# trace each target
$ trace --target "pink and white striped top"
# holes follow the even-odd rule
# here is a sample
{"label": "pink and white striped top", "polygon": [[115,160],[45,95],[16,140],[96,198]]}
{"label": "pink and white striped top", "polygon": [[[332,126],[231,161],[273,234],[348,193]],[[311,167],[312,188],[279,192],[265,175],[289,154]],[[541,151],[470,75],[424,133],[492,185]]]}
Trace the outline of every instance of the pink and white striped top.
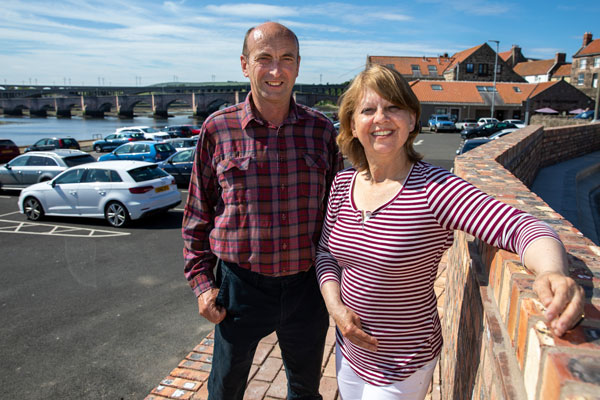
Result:
{"label": "pink and white striped top", "polygon": [[363,218],[363,212],[357,209],[351,195],[357,172],[353,169],[346,169],[338,173],[331,188],[326,219],[317,253],[316,268],[320,284],[333,279],[341,284],[341,300],[360,316],[363,329],[379,341],[378,351],[374,352],[355,346],[337,331],[337,342],[353,370],[368,383],[379,386],[403,380],[439,354],[442,343],[441,330],[433,284],[441,257],[453,240],[453,230],[462,230],[495,246],[523,255],[528,244],[541,237],[559,238],[549,226],[530,215],[494,199],[467,182],[445,170],[419,161],[412,168],[402,188],[394,198],[371,213],[370,218]]}

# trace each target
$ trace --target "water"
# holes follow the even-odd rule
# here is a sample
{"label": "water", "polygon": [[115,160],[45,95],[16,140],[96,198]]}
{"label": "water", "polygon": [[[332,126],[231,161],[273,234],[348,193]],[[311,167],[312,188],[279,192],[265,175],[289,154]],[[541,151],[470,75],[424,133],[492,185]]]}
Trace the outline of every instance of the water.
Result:
{"label": "water", "polygon": [[87,119],[75,116],[69,119],[52,117],[42,118],[16,117],[0,117],[0,138],[13,140],[17,146],[28,146],[43,138],[58,136],[70,136],[79,141],[95,139],[113,133],[118,127],[141,125],[161,128],[168,125],[198,125],[202,124],[189,115],[177,115],[168,119],[156,119],[146,116],[142,116],[131,119],[120,119],[116,117],[106,117],[102,119]]}

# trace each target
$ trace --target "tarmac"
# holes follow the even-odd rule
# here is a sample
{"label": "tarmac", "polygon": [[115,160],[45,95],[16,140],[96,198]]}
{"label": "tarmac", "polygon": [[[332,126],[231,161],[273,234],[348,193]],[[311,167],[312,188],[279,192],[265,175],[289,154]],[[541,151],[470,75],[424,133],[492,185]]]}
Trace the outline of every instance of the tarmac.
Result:
{"label": "tarmac", "polygon": [[[206,336],[148,395],[145,400],[183,399],[188,400],[206,400],[208,395],[206,385],[212,362],[213,340],[213,331]],[[244,400],[277,400],[286,399],[287,389],[287,381],[276,336],[273,332],[259,343],[252,365]],[[327,335],[321,374],[320,392],[324,400],[340,400],[335,375],[335,324],[331,318]],[[434,288],[438,302],[438,312],[443,319],[443,310],[446,274],[446,256],[444,256],[439,266]],[[426,400],[437,400],[441,399],[440,390],[440,374],[438,361]]]}

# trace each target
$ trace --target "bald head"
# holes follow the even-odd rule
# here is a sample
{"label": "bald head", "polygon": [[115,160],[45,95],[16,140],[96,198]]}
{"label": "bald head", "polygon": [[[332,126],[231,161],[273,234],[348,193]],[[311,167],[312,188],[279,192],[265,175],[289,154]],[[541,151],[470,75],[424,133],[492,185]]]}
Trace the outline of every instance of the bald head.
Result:
{"label": "bald head", "polygon": [[249,53],[249,44],[271,39],[271,38],[280,37],[286,38],[292,40],[296,43],[297,55],[299,58],[299,44],[297,36],[289,29],[283,25],[275,22],[267,22],[251,28],[246,33],[243,44],[243,50],[242,52],[243,56],[248,57]]}

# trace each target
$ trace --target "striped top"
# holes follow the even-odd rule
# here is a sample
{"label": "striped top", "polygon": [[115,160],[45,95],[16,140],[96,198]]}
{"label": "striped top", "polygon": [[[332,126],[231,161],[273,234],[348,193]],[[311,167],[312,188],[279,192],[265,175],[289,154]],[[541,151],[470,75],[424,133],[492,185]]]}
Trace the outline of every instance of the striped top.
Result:
{"label": "striped top", "polygon": [[472,185],[447,171],[424,162],[418,162],[412,168],[403,186],[393,199],[363,218],[363,213],[355,207],[351,193],[358,173],[353,169],[346,169],[337,174],[331,190],[323,232],[317,253],[316,267],[320,284],[332,280],[340,282],[342,302],[359,315],[364,330],[379,340],[378,351],[374,352],[355,346],[337,331],[337,342],[353,370],[368,383],[379,386],[403,380],[439,354],[442,343],[441,330],[434,287],[439,262],[444,252],[453,242],[453,229],[462,230],[494,246],[523,255],[529,244],[541,237],[559,238],[549,226],[528,214],[495,200]]}
{"label": "striped top", "polygon": [[336,131],[331,122],[322,114],[305,106],[296,104],[291,98],[289,114],[280,126],[274,126],[254,113],[251,92],[244,102],[214,113],[203,124],[190,180],[189,193],[185,207],[182,229],[184,244],[185,276],[197,296],[215,285],[213,271],[217,258],[237,264],[254,272],[270,276],[286,276],[310,269],[313,265],[327,204],[327,193],[335,175],[343,165],[335,141]]}

